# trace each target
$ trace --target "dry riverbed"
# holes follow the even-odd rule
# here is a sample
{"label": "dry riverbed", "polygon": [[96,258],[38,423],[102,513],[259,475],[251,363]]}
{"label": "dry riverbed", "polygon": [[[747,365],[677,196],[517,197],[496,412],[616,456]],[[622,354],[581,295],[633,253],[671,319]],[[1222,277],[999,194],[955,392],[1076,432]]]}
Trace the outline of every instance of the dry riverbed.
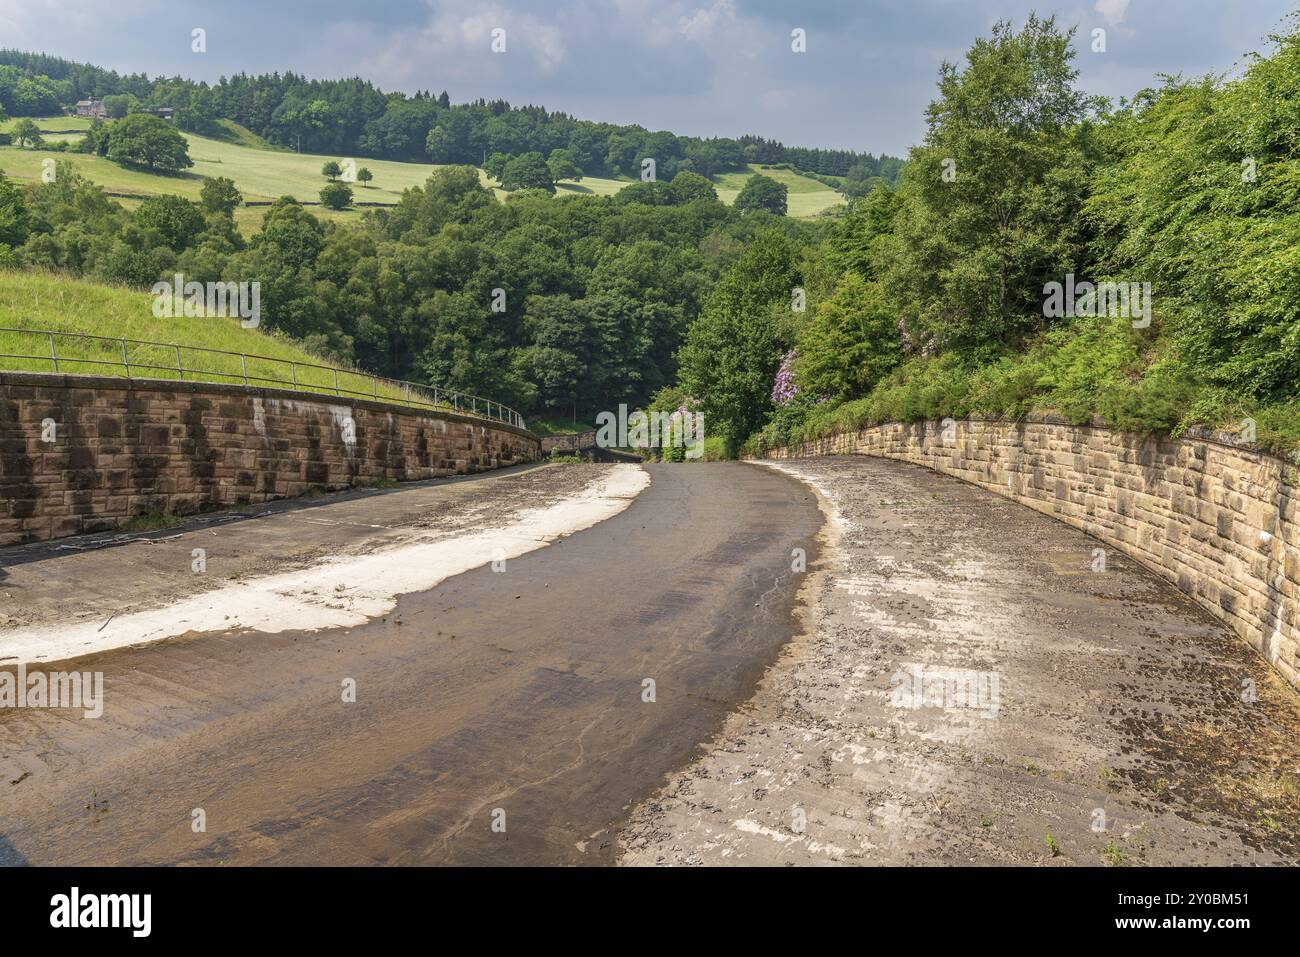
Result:
{"label": "dry riverbed", "polygon": [[57,661],[187,634],[243,629],[261,632],[355,626],[391,612],[399,595],[424,590],[467,570],[517,557],[617,514],[650,482],[647,474],[635,464],[575,468],[541,467],[467,481],[418,483],[391,490],[359,492],[317,503],[298,501],[199,518],[179,528],[148,534],[114,534],[9,550],[0,561],[0,664]]}
{"label": "dry riverbed", "polygon": [[1096,572],[1098,542],[1052,519],[954,479],[901,463],[860,456],[790,462],[779,467],[818,489],[826,521],[821,559],[809,569],[802,591],[804,632],[767,673],[754,697],[730,717],[700,758],[670,777],[660,793],[638,805],[620,836],[622,864],[1110,865],[1296,864],[1300,859],[1300,701],[1253,651],[1176,590],[1113,550]]}

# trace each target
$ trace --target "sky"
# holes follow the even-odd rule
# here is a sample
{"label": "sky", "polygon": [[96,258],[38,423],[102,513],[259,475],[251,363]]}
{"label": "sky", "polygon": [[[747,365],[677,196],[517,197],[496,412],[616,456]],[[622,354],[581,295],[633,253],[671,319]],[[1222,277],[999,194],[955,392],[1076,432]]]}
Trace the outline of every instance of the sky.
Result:
{"label": "sky", "polygon": [[[223,75],[291,70],[321,79],[360,75],[386,90],[446,89],[455,103],[482,97],[537,104],[585,118],[704,136],[762,135],[791,145],[833,147],[901,155],[924,134],[924,117],[943,60],[960,63],[966,48],[1001,18],[1021,23],[1031,9],[1078,27],[1080,83],[1087,91],[1117,98],[1154,84],[1159,73],[1194,75],[1231,72],[1300,6],[1296,0],[1079,0],[1065,3],[980,0],[345,0],[0,0],[0,46],[45,52],[125,72],[176,75],[213,81]],[[1094,52],[1093,30],[1105,30],[1105,52]],[[205,30],[206,51],[194,51],[193,30]],[[504,30],[504,52],[492,51],[493,30]],[[805,52],[792,50],[794,30],[804,31]]]}

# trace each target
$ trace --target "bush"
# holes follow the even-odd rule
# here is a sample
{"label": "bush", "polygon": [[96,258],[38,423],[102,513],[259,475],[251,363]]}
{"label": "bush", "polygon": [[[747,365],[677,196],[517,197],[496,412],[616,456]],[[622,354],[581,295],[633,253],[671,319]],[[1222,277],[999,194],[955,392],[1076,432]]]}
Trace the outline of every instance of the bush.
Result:
{"label": "bush", "polygon": [[336,181],[328,184],[320,190],[319,194],[322,205],[332,210],[344,210],[353,203],[353,190],[345,183]]}
{"label": "bush", "polygon": [[757,174],[750,177],[732,205],[738,210],[763,210],[783,217],[787,212],[787,198],[788,190],[786,185],[766,176]]}
{"label": "bush", "polygon": [[143,227],[154,230],[162,236],[164,242],[171,250],[179,252],[189,247],[204,229],[205,223],[200,207],[191,201],[177,195],[164,195],[147,198],[135,213],[136,222]]}

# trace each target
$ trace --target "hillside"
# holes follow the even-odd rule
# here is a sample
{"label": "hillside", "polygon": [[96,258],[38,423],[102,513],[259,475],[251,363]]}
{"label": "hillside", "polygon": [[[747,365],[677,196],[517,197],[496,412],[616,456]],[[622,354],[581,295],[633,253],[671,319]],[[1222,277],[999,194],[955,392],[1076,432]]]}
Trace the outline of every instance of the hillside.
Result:
{"label": "hillside", "polygon": [[[334,373],[303,366],[331,366],[331,360],[317,356],[289,338],[243,328],[236,318],[155,318],[152,294],[50,273],[0,271],[0,352],[9,355],[49,356],[49,337],[35,333],[49,331],[183,344],[182,365],[188,380],[242,381],[243,365],[238,357],[200,352],[205,349],[248,354],[247,365],[249,378],[284,379],[287,386],[295,375],[300,385],[333,390]],[[56,345],[61,373],[123,376],[121,342],[85,340],[57,336]],[[128,343],[127,356],[136,367],[158,366],[136,374],[161,379],[178,379],[176,349]],[[50,359],[0,358],[0,370],[51,372],[54,364]],[[370,390],[369,380],[343,373],[339,381],[341,389],[364,394]],[[400,399],[397,389],[380,389],[381,398]],[[109,362],[105,366],[77,359]]]}
{"label": "hillside", "polygon": [[[0,170],[18,181],[35,181],[40,175],[43,161],[51,157],[74,164],[81,173],[130,207],[136,199],[169,193],[197,200],[204,178],[223,176],[232,180],[248,202],[268,202],[287,194],[302,202],[316,203],[324,180],[320,171],[325,161],[341,157],[277,150],[234,122],[224,121],[221,126],[230,133],[226,140],[185,133],[194,165],[180,174],[164,174],[128,169],[97,155],[0,146]],[[789,190],[789,216],[810,217],[843,202],[843,197],[829,186],[790,171],[751,164],[745,170],[713,176],[720,200],[731,205],[749,176],[760,172],[785,184]],[[328,219],[355,219],[365,204],[395,204],[404,189],[422,184],[438,165],[357,158],[357,167],[367,167],[375,176],[369,185],[353,184],[357,208],[339,213],[321,208],[314,211]],[[556,195],[612,195],[634,180],[586,176],[580,181],[560,181]],[[79,117],[50,117],[36,122],[50,141],[77,141],[90,121]],[[245,233],[257,228],[262,212],[256,205],[239,209],[235,218]],[[479,172],[484,185],[494,185],[486,173]],[[499,199],[507,195],[503,190],[493,189]],[[15,121],[10,119],[0,128],[9,129]]]}
{"label": "hillside", "polygon": [[851,150],[795,147],[755,135],[697,137],[630,125],[593,122],[535,104],[521,106],[499,99],[452,104],[447,92],[418,91],[413,95],[384,91],[362,77],[323,80],[283,71],[252,76],[240,73],[208,86],[180,77],[125,76],[94,66],[40,53],[0,49],[0,67],[10,79],[0,85],[0,109],[13,116],[38,116],[66,112],[83,97],[117,97],[117,107],[171,108],[179,130],[208,132],[229,122],[239,123],[265,142],[282,149],[337,156],[369,156],[398,161],[477,165],[492,154],[519,155],[538,151],[548,158],[559,149],[588,176],[618,178],[638,175],[642,157],[655,157],[662,180],[684,169],[708,176],[742,169],[746,163],[785,164],[823,176],[842,176],[861,182],[877,177],[896,182],[903,160]]}
{"label": "hillside", "polygon": [[730,205],[744,186],[747,179],[754,174],[761,174],[786,185],[788,192],[788,215],[794,217],[808,217],[817,215],[830,208],[844,203],[843,196],[827,185],[794,172],[765,165],[749,164],[744,171],[720,174],[713,178],[720,200]]}

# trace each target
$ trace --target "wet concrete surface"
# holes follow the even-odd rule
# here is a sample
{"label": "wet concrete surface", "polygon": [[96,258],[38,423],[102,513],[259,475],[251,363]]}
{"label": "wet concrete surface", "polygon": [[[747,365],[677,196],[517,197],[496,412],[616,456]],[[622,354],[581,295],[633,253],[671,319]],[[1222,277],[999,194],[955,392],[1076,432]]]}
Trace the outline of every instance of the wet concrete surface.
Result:
{"label": "wet concrete surface", "polygon": [[[503,573],[484,567],[400,600],[393,614],[358,628],[327,631],[201,635],[76,659],[75,669],[105,673],[105,715],[93,721],[63,710],[0,711],[0,860],[36,864],[275,864],[612,863],[626,812],[693,756],[747,698],[797,624],[791,612],[797,581],[789,566],[792,548],[814,549],[821,518],[814,495],[794,479],[738,463],[650,466],[652,485],[615,517],[507,563]],[[392,529],[349,530],[352,526],[383,525],[362,504],[345,523],[272,527],[298,563],[337,548],[363,548]],[[77,558],[61,575],[97,583],[98,599],[78,595],[77,615],[99,614],[120,598],[94,572],[115,562],[114,549]],[[470,491],[426,522],[486,520],[494,511]],[[274,545],[243,549],[228,535],[221,546],[235,564],[283,568]],[[41,571],[36,561],[11,568],[10,583]],[[499,485],[503,507],[518,508],[520,496]],[[19,620],[49,620],[49,602]],[[355,682],[355,704],[342,700],[348,682]],[[654,680],[654,702],[646,701],[645,678]],[[201,811],[207,830],[195,830],[195,811]],[[157,591],[185,587],[183,576]]]}
{"label": "wet concrete surface", "polygon": [[[789,644],[752,699],[728,720],[704,753],[637,808],[619,837],[623,864],[1195,865],[1300,863],[1300,700],[1255,651],[1170,585],[1112,549],[1098,562],[1100,542],[1028,508],[923,468],[876,458],[847,456],[781,463],[817,487],[829,516],[822,559],[805,581],[803,634]],[[962,677],[968,693],[912,695],[917,666],[923,675]]]}

